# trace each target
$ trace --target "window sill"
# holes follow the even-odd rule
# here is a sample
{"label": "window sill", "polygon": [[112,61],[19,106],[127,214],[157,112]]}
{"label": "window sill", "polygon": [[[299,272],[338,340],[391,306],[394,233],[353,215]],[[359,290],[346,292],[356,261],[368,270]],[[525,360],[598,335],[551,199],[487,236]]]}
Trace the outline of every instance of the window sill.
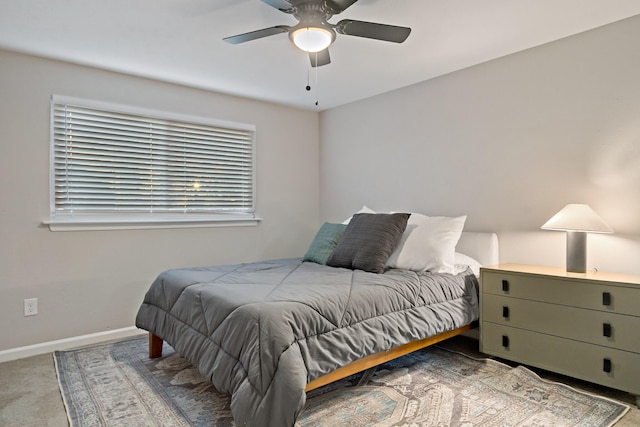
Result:
{"label": "window sill", "polygon": [[252,215],[217,215],[213,216],[201,216],[184,218],[166,217],[149,218],[149,217],[142,218],[138,217],[125,218],[103,217],[92,217],[52,218],[41,222],[45,225],[52,231],[83,231],[106,230],[152,229],[191,228],[255,226],[263,219]]}

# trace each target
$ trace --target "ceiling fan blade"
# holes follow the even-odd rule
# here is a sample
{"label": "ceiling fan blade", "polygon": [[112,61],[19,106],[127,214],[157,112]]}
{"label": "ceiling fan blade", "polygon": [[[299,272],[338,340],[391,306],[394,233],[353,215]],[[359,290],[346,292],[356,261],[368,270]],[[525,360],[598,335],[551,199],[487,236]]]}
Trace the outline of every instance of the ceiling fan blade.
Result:
{"label": "ceiling fan blade", "polygon": [[340,21],[336,24],[335,28],[338,33],[348,35],[399,43],[405,42],[411,31],[411,28],[353,20],[347,20],[349,19]]}
{"label": "ceiling fan blade", "polygon": [[232,44],[238,44],[257,39],[274,35],[282,33],[288,32],[290,28],[289,26],[280,25],[272,27],[266,28],[250,32],[228,37],[222,39],[225,41]]}
{"label": "ceiling fan blade", "polygon": [[314,67],[323,66],[328,64],[331,62],[330,58],[329,49],[327,48],[319,52],[310,52],[309,57],[311,62],[311,66]]}
{"label": "ceiling fan blade", "polygon": [[327,3],[335,14],[338,14],[342,12],[358,1],[359,0],[328,0]]}
{"label": "ceiling fan blade", "polygon": [[288,13],[292,13],[293,9],[292,4],[285,0],[263,0],[261,1],[283,12]]}

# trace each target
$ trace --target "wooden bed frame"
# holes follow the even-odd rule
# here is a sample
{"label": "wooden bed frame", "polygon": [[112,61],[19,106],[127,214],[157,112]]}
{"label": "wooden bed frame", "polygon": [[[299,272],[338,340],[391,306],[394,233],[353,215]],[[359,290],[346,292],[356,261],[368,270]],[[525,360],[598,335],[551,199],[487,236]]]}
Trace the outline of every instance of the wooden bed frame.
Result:
{"label": "wooden bed frame", "polygon": [[[308,392],[328,384],[402,356],[445,340],[468,331],[477,326],[477,321],[460,328],[445,332],[420,340],[413,341],[386,351],[374,354],[352,362],[312,381],[307,384],[305,391]],[[163,339],[149,332],[149,358],[155,358],[162,356]]]}

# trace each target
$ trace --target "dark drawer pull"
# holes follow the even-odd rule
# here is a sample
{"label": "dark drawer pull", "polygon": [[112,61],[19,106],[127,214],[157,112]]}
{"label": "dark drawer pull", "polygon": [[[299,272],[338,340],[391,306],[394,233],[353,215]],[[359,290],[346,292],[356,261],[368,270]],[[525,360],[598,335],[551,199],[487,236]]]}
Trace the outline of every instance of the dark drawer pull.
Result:
{"label": "dark drawer pull", "polygon": [[509,318],[509,307],[507,306],[503,306],[502,311],[502,315],[504,319]]}
{"label": "dark drawer pull", "polygon": [[612,335],[612,328],[611,324],[607,323],[603,323],[603,336],[606,337],[611,337]]}
{"label": "dark drawer pull", "polygon": [[509,281],[507,280],[502,280],[502,288],[503,292],[508,292],[509,290]]}
{"label": "dark drawer pull", "polygon": [[610,359],[605,358],[604,360],[603,358],[603,371],[607,373],[611,373],[612,371],[612,364]]}
{"label": "dark drawer pull", "polygon": [[509,346],[509,337],[505,335],[503,335],[502,338],[502,346],[506,348],[510,347]]}
{"label": "dark drawer pull", "polygon": [[605,306],[610,306],[611,304],[611,294],[608,292],[603,292],[602,297],[602,304]]}

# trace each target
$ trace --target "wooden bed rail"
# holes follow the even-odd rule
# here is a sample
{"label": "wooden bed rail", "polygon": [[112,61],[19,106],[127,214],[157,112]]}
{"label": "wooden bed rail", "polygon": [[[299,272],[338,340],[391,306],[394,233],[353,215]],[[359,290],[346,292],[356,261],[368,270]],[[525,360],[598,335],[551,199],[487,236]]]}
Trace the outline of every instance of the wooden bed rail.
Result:
{"label": "wooden bed rail", "polygon": [[472,329],[473,323],[460,328],[442,333],[425,339],[410,342],[383,352],[377,353],[352,362],[329,373],[307,383],[305,390],[307,392],[365,370],[402,356],[445,340],[468,331]]}
{"label": "wooden bed rail", "polygon": [[[374,354],[355,361],[337,369],[332,372],[311,381],[306,386],[305,391],[307,392],[378,365],[445,340],[468,331],[475,327],[477,323],[474,323],[430,337],[421,340],[413,341],[386,351]],[[162,356],[163,339],[149,332],[149,358],[156,358]]]}

